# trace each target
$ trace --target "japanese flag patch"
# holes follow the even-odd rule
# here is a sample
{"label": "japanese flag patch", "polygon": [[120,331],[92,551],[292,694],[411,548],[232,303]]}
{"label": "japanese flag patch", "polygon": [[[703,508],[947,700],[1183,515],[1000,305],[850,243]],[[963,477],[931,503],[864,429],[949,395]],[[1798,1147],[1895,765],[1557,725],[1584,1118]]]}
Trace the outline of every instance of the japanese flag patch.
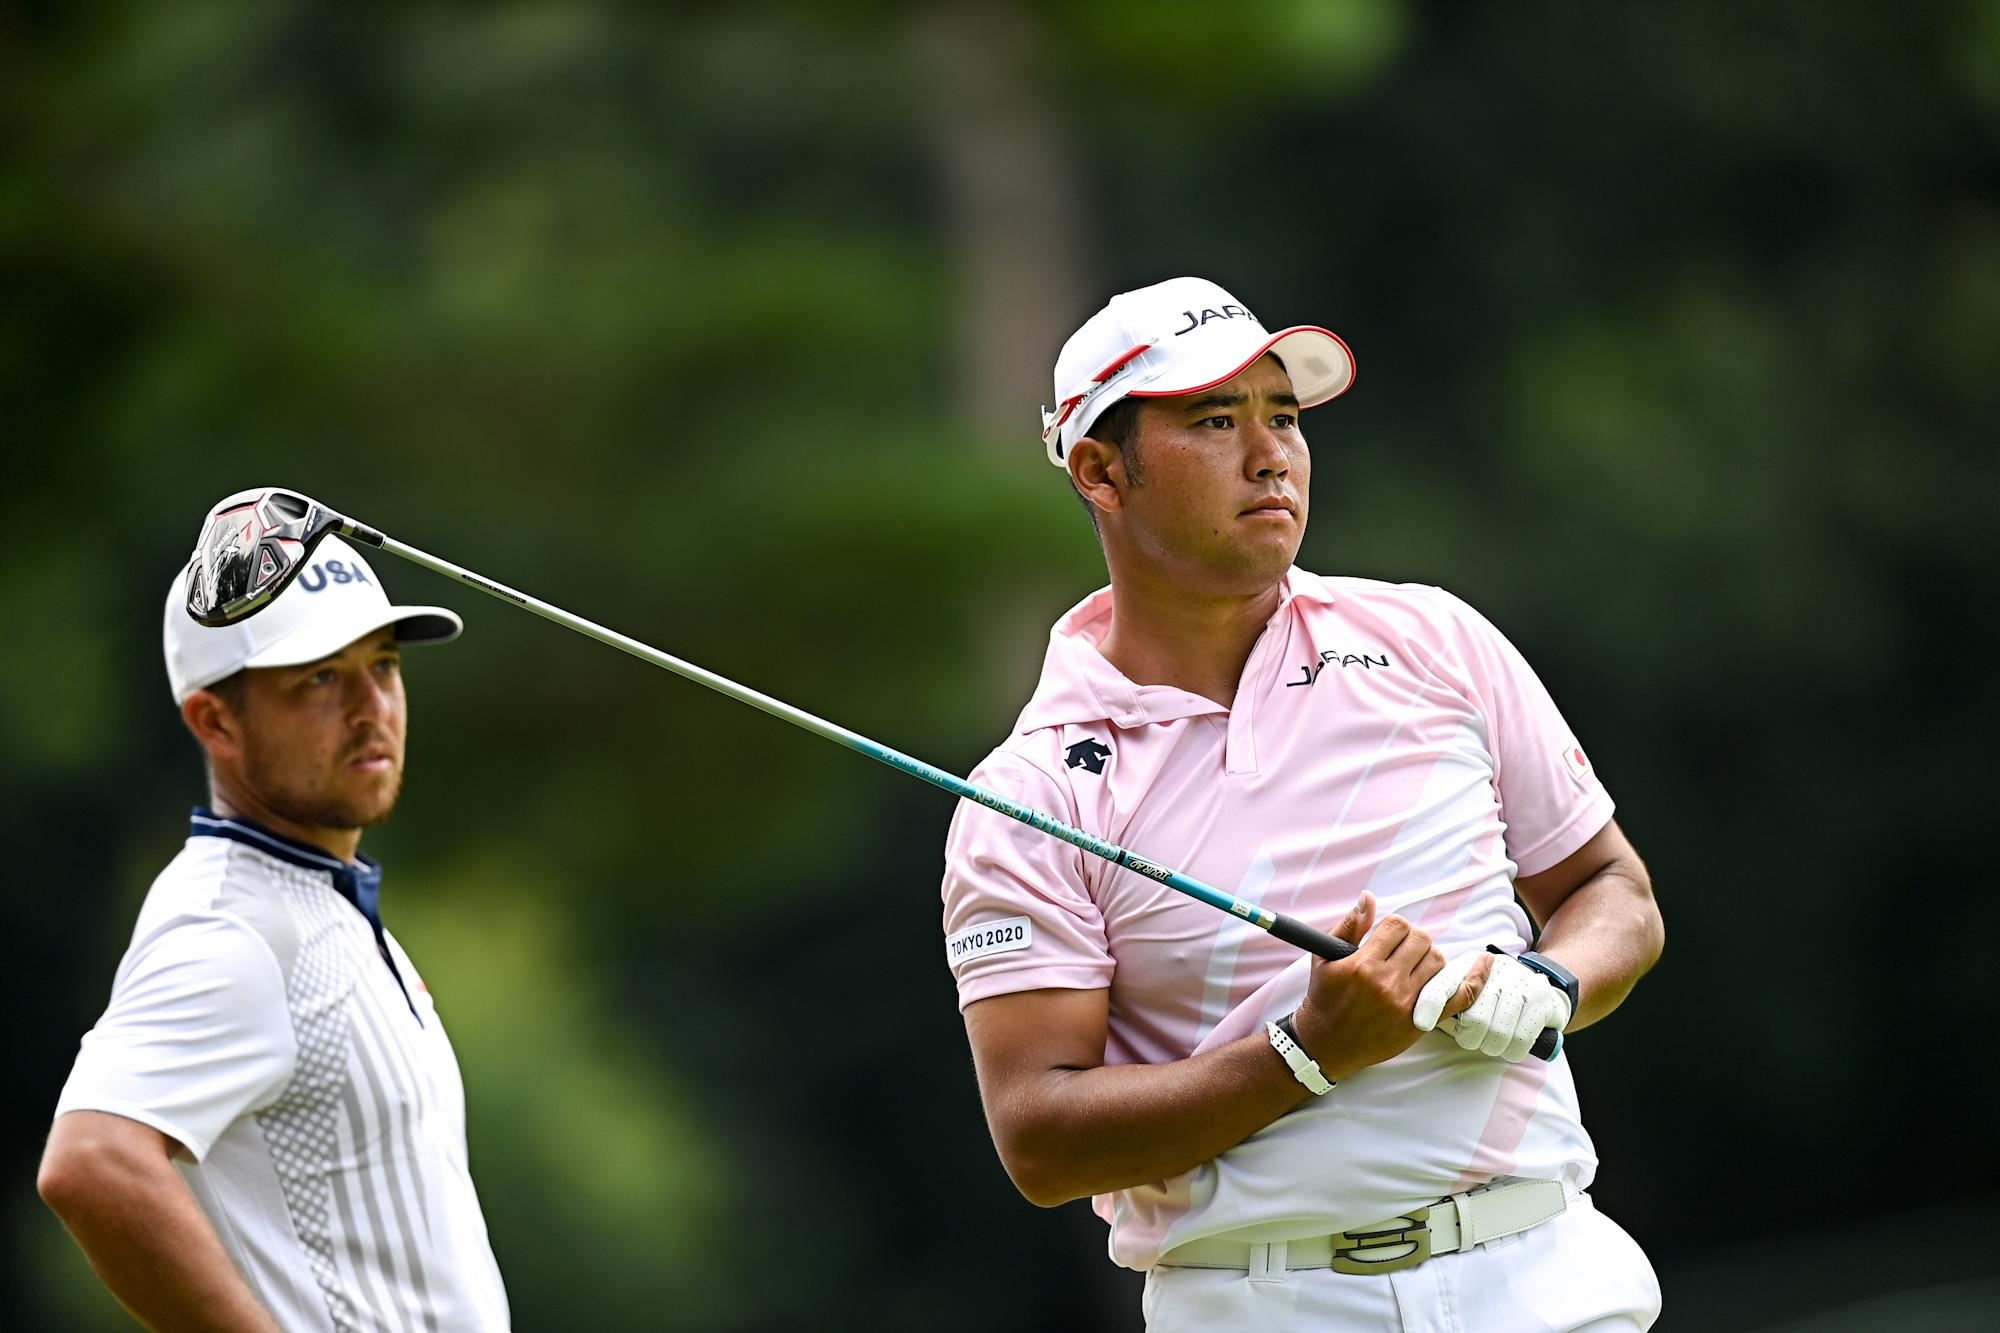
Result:
{"label": "japanese flag patch", "polygon": [[951,934],[946,939],[947,962],[954,967],[981,957],[1030,948],[1032,941],[1032,921],[1024,915],[971,925]]}
{"label": "japanese flag patch", "polygon": [[1586,782],[1590,773],[1590,763],[1585,753],[1576,742],[1572,739],[1562,753],[1563,763],[1573,777],[1580,782]]}

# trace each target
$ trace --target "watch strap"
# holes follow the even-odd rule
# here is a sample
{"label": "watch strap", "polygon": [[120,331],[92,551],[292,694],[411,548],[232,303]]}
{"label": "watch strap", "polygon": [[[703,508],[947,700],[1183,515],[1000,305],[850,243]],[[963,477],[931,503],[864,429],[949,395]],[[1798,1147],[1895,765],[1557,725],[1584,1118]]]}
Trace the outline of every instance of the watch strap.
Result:
{"label": "watch strap", "polygon": [[1311,1059],[1299,1041],[1290,1014],[1282,1020],[1266,1023],[1266,1032],[1271,1045],[1285,1061],[1296,1079],[1315,1095],[1323,1095],[1332,1090],[1334,1083],[1326,1078],[1317,1063]]}
{"label": "watch strap", "polygon": [[1574,973],[1556,961],[1539,952],[1529,951],[1518,955],[1518,961],[1545,976],[1563,992],[1568,1000],[1572,1020],[1577,1015],[1580,999],[1580,985]]}

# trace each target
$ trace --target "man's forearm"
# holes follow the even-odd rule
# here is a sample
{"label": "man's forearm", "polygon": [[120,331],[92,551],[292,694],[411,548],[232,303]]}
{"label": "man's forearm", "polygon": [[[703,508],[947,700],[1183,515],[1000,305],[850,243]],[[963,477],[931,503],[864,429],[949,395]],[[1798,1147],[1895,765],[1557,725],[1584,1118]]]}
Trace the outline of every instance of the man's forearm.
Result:
{"label": "man's forearm", "polygon": [[1604,1018],[1621,1004],[1639,979],[1658,961],[1664,945],[1663,924],[1643,867],[1621,861],[1608,865],[1569,894],[1544,925],[1535,949],[1561,963],[1578,977],[1580,1003],[1566,1030],[1574,1032]]}
{"label": "man's forearm", "polygon": [[[105,1285],[143,1325],[165,1333],[196,1329],[221,1333],[279,1333],[279,1327],[238,1274],[180,1176],[165,1156],[77,1139],[71,1126],[70,1145],[53,1142],[39,1181],[42,1195],[66,1226]],[[77,1112],[58,1120],[59,1133],[74,1116],[100,1113]]]}
{"label": "man's forearm", "polygon": [[[1027,1198],[1044,1206],[1178,1176],[1237,1145],[1312,1096],[1261,1030],[1210,1052],[1158,1065],[1105,1065],[1109,991],[1050,988],[989,997],[968,1005],[965,1016],[990,1127],[1008,1173]],[[1295,1019],[1299,1043],[1332,1082],[1398,1055],[1420,1037],[1411,1015],[1417,996],[1444,963],[1425,932],[1392,915],[1375,928],[1376,899],[1365,890],[1333,934],[1360,947],[1340,962],[1314,961]],[[1456,1015],[1472,1000],[1470,989],[1453,997],[1446,1011]]]}
{"label": "man's forearm", "polygon": [[1034,1106],[1012,1119],[1011,1143],[1000,1145],[1018,1186],[1031,1201],[1044,1206],[1174,1177],[1220,1155],[1311,1097],[1261,1032],[1204,1054],[1162,1065],[1118,1065],[1051,1071],[1034,1096]]}

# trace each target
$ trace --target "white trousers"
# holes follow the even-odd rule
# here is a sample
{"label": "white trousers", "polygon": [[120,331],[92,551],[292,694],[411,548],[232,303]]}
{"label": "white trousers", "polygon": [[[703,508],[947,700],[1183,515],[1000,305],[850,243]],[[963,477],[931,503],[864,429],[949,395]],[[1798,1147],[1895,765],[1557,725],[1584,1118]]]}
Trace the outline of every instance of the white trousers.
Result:
{"label": "white trousers", "polygon": [[1411,1268],[1384,1275],[1349,1275],[1328,1269],[1272,1270],[1254,1279],[1245,1271],[1157,1266],[1148,1273],[1143,1305],[1148,1333],[1217,1333],[1221,1330],[1254,1330],[1258,1333],[1302,1333],[1307,1330],[1381,1330],[1405,1333],[1637,1333],[1652,1326],[1661,1309],[1661,1292],[1649,1261],[1630,1236],[1582,1195],[1558,1218],[1526,1232],[1464,1252],[1438,1256]]}

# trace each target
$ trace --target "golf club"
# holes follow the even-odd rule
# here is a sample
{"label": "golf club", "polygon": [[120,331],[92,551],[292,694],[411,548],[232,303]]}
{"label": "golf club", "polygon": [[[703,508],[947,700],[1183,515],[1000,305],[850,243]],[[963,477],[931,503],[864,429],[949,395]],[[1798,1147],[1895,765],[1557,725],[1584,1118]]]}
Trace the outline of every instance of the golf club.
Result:
{"label": "golf club", "polygon": [[[267,605],[302,571],[313,548],[329,534],[386,551],[494,596],[1007,816],[1239,918],[1323,959],[1336,961],[1353,954],[1355,946],[1292,918],[1243,900],[852,731],[401,542],[283,487],[259,487],[232,494],[209,510],[188,567],[187,611],[201,625],[217,627],[239,622]],[[1562,1046],[1562,1033],[1551,1029],[1541,1035],[1530,1053],[1551,1060]]]}

